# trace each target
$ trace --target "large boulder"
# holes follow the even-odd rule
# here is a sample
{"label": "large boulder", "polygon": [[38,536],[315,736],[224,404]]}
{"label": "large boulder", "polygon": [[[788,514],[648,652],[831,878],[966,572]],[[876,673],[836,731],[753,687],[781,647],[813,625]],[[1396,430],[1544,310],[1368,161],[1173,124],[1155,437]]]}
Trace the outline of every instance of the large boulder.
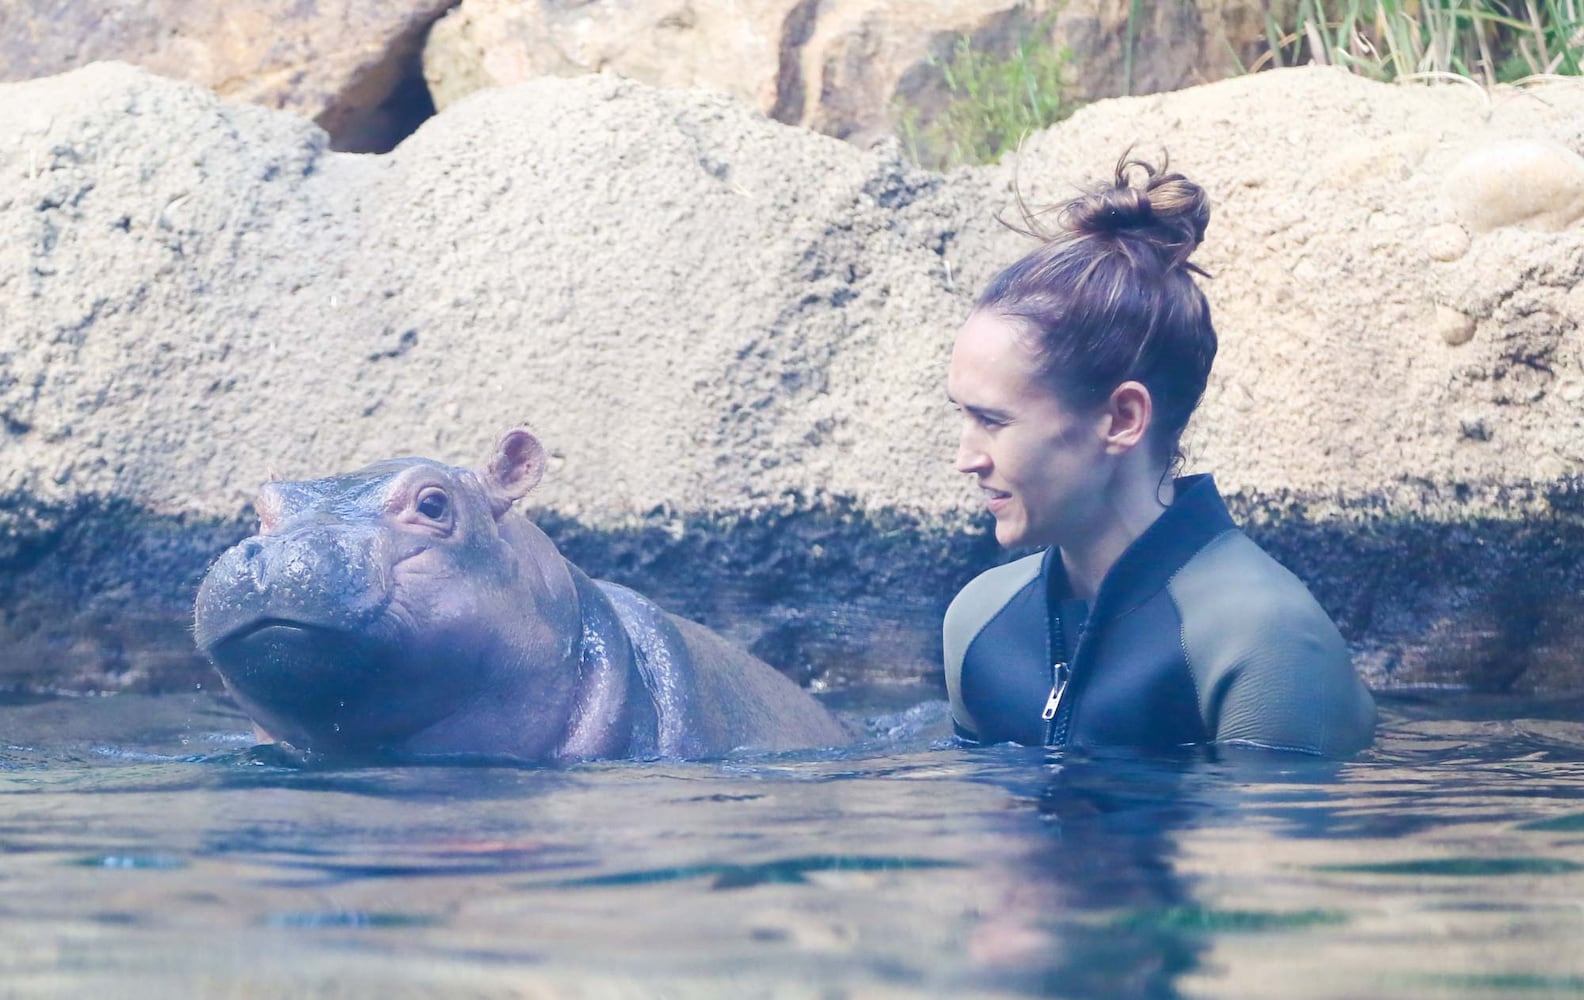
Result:
{"label": "large boulder", "polygon": [[[512,85],[540,75],[571,75],[608,70],[657,86],[699,86],[733,93],[779,121],[798,124],[866,146],[894,132],[899,104],[928,122],[948,98],[939,64],[964,37],[980,50],[1006,56],[1025,43],[1072,51],[1072,98],[1089,100],[1126,93],[1150,93],[1226,77],[1255,58],[1265,42],[1270,5],[1246,0],[1198,0],[1188,3],[1143,5],[1139,23],[1129,24],[1135,6],[1124,0],[953,0],[923,4],[905,0],[667,0],[661,3],[603,0],[571,5],[545,0],[464,0],[438,23],[424,49],[424,72],[438,108],[484,86]],[[1279,2],[1275,14],[1292,4]]]}
{"label": "large boulder", "polygon": [[[1256,535],[1292,565],[1339,618],[1374,684],[1578,685],[1584,450],[1581,422],[1584,226],[1521,211],[1489,229],[1469,225],[1467,211],[1504,189],[1476,182],[1487,149],[1518,142],[1577,151],[1582,95],[1560,84],[1534,92],[1380,86],[1327,69],[1268,73],[1174,94],[1103,102],[1030,141],[1019,163],[940,176],[906,167],[892,145],[868,151],[766,120],[732,98],[596,76],[538,80],[461,100],[386,157],[335,154],[315,125],[114,64],[0,89],[0,172],[13,179],[0,204],[0,643],[9,684],[156,688],[206,677],[185,646],[183,614],[208,557],[247,530],[251,493],[268,476],[307,477],[402,453],[473,463],[503,427],[528,422],[552,449],[551,473],[531,503],[553,536],[591,571],[633,583],[724,630],[803,679],[933,676],[940,614],[957,585],[997,558],[974,492],[951,469],[956,423],[943,395],[950,338],[984,280],[1028,246],[992,218],[1011,209],[1014,178],[1036,204],[1107,173],[1123,148],[1169,145],[1174,162],[1210,190],[1216,209],[1203,255],[1223,348],[1189,444],[1194,466],[1213,469]],[[1523,148],[1496,163],[1570,190],[1565,157],[1526,157]]]}
{"label": "large boulder", "polygon": [[416,61],[430,23],[454,5],[455,0],[337,0],[306,4],[289,0],[244,0],[238,3],[206,4],[167,0],[130,4],[117,0],[12,0],[0,6],[0,80],[17,81],[53,75],[99,60],[123,60],[170,77],[201,84],[224,96],[290,110],[313,120],[330,133],[334,148],[356,151],[387,149],[415,126],[401,100],[404,96],[430,108],[425,96],[398,94],[403,81],[416,78]]}
{"label": "large boulder", "polygon": [[436,108],[442,108],[479,89],[520,83],[539,76],[572,76],[608,70],[655,86],[712,88],[734,93],[769,115],[778,107],[783,86],[778,78],[783,60],[794,58],[819,4],[813,0],[716,0],[700,4],[690,0],[602,0],[580,4],[510,0],[465,0],[437,23],[424,47],[423,68]]}

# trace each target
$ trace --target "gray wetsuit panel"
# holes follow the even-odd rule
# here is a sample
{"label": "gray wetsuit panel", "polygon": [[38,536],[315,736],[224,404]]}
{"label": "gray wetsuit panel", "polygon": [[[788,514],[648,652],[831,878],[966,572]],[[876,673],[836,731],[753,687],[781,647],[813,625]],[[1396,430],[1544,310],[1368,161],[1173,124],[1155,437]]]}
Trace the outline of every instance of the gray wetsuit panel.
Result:
{"label": "gray wetsuit panel", "polygon": [[1239,531],[1226,531],[1195,555],[1167,584],[1180,613],[1183,645],[1208,731],[1216,742],[1237,742],[1337,756],[1347,756],[1370,744],[1375,722],[1374,702],[1353,671],[1344,639],[1301,582]]}
{"label": "gray wetsuit panel", "polygon": [[[1037,553],[983,572],[960,591],[947,610],[943,624],[943,641],[946,684],[954,718],[960,728],[976,733],[984,731],[969,709],[963,686],[963,667],[970,645],[988,628],[992,627],[1019,598],[1036,601],[1042,615],[1045,600],[1043,588],[1030,586],[1039,583],[1043,554]],[[1043,661],[1047,658],[1048,635],[1044,629],[1030,629],[1020,622],[1012,622],[1006,636],[998,638],[1001,643],[1013,642],[1030,647],[1023,655]],[[1047,680],[1042,676],[1034,686],[1042,692]]]}

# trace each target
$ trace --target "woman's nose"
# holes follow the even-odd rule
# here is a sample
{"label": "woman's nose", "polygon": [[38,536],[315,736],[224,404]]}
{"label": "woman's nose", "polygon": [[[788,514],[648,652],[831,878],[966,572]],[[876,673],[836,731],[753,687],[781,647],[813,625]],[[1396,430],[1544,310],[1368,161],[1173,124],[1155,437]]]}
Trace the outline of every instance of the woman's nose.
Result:
{"label": "woman's nose", "polygon": [[958,471],[967,474],[982,473],[989,470],[990,464],[988,456],[982,447],[974,440],[970,429],[965,429],[960,436],[955,466]]}

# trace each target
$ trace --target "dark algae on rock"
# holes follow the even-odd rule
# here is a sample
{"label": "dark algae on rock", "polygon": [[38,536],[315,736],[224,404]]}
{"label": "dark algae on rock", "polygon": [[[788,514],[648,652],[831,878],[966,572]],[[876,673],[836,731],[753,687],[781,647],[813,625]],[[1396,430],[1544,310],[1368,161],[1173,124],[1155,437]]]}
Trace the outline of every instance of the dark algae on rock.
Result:
{"label": "dark algae on rock", "polygon": [[[592,575],[644,591],[672,611],[707,624],[803,684],[829,688],[879,681],[938,681],[941,613],[963,583],[981,570],[1018,554],[1000,551],[989,532],[970,526],[933,526],[912,515],[861,510],[854,502],[802,501],[785,509],[747,514],[680,515],[663,509],[647,512],[633,526],[613,531],[545,510],[532,515],[565,555]],[[1228,506],[1254,539],[1303,579],[1341,628],[1367,681],[1377,690],[1442,684],[1485,691],[1560,692],[1584,688],[1579,666],[1584,634],[1584,516],[1575,479],[1524,491],[1552,497],[1547,515],[1440,520],[1358,501],[1325,518],[1312,511],[1335,509],[1333,498],[1232,496]],[[155,514],[124,500],[86,497],[68,506],[24,503],[12,497],[5,504],[8,528],[0,540],[0,686],[11,690],[166,691],[219,682],[191,645],[189,614],[198,583],[215,556],[253,531],[253,522]]]}

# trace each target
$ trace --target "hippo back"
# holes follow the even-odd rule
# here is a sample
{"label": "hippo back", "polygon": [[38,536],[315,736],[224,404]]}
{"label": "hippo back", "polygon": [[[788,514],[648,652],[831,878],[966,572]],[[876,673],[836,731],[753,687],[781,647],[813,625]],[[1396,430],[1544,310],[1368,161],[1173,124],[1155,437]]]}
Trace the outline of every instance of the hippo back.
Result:
{"label": "hippo back", "polygon": [[715,755],[736,749],[774,750],[845,745],[851,739],[840,723],[808,693],[772,667],[695,622],[665,612],[643,595],[609,581],[597,581],[601,591],[609,597],[635,650],[638,672],[656,708],[659,750],[662,755],[692,757]]}

